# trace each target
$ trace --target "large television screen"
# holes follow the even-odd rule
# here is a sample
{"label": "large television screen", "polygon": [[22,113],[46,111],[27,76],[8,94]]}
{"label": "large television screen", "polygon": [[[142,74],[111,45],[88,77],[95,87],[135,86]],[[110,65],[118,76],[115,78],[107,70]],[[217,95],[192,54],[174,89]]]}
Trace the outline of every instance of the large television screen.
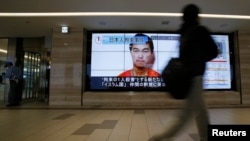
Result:
{"label": "large television screen", "polygon": [[[87,90],[124,90],[128,91],[135,90],[147,90],[151,89],[156,90],[164,90],[165,84],[160,75],[163,69],[171,58],[179,56],[179,34],[175,33],[169,33],[135,32],[93,32],[88,32],[87,59],[87,78],[89,82],[87,86]],[[204,89],[211,90],[225,90],[232,89],[232,66],[230,62],[229,34],[211,34],[212,37],[218,45],[219,54],[216,58],[207,63],[206,71],[204,77],[204,84],[203,82]]]}

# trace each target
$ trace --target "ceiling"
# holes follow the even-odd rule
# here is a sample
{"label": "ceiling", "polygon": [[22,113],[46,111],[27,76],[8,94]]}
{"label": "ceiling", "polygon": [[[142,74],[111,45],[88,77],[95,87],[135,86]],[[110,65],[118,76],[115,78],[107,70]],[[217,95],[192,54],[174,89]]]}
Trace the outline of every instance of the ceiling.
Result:
{"label": "ceiling", "polygon": [[[250,15],[250,0],[242,0],[238,1],[234,0],[14,0],[0,0],[0,13],[13,12],[162,12],[179,13],[184,5],[191,3],[197,4],[200,7],[203,14],[217,14],[240,15]],[[0,17],[0,37],[31,37],[50,36],[51,34],[52,28],[65,25],[72,27],[80,27],[91,30],[133,30],[156,31],[174,31],[178,29],[181,23],[180,17],[163,17],[141,16],[79,16],[69,17],[65,16],[57,17]],[[201,23],[208,27],[212,32],[230,32],[238,30],[250,30],[250,19],[246,20],[240,19],[230,19],[202,18]],[[165,21],[165,25],[161,23]]]}

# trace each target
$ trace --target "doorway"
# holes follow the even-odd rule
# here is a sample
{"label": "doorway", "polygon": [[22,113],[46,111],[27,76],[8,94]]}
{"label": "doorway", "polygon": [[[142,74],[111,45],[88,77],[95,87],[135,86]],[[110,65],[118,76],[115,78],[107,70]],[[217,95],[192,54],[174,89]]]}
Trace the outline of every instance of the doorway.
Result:
{"label": "doorway", "polygon": [[[49,78],[47,77],[49,57],[48,56],[48,49],[44,47],[44,38],[6,38],[5,41],[6,41],[5,50],[5,54],[0,52],[0,60],[1,58],[0,65],[0,69],[1,73],[6,71],[3,66],[6,61],[10,61],[17,64],[17,61],[23,71],[22,92],[22,104],[35,103],[39,102],[39,103],[48,104],[49,91],[47,90]],[[7,100],[8,92],[8,87],[3,80],[3,85],[1,82],[0,95],[0,105],[5,105]],[[0,48],[2,48],[2,45],[0,41]]]}

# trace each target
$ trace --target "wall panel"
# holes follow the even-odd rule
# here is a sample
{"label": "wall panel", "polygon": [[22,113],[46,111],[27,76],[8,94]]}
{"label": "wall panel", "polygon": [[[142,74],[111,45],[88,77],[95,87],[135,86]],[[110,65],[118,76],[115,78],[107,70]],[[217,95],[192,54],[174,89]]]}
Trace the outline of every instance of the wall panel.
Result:
{"label": "wall panel", "polygon": [[82,83],[82,67],[83,47],[83,28],[70,28],[70,32],[66,34],[61,33],[60,27],[53,29],[52,38],[51,61],[50,87],[50,105],[81,105]]}
{"label": "wall panel", "polygon": [[240,65],[241,81],[242,100],[242,104],[250,104],[250,31],[240,31],[238,32],[239,42],[239,52],[240,56],[239,57],[240,61]]}

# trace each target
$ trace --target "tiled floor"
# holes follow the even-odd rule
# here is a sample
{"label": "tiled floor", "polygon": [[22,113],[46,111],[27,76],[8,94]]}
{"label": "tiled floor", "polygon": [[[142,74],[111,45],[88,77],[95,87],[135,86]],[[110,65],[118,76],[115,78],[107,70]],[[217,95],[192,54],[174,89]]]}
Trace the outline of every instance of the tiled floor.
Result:
{"label": "tiled floor", "polygon": [[[146,141],[152,135],[159,132],[174,119],[178,109],[169,109],[151,110],[147,109],[123,110],[104,110],[64,109],[28,109],[22,108],[18,109],[8,108],[2,108],[0,111],[0,141]],[[212,124],[250,124],[250,108],[216,108],[212,109],[209,109],[211,121]],[[194,121],[190,121],[183,131],[176,136],[176,141],[198,141],[197,129]]]}

